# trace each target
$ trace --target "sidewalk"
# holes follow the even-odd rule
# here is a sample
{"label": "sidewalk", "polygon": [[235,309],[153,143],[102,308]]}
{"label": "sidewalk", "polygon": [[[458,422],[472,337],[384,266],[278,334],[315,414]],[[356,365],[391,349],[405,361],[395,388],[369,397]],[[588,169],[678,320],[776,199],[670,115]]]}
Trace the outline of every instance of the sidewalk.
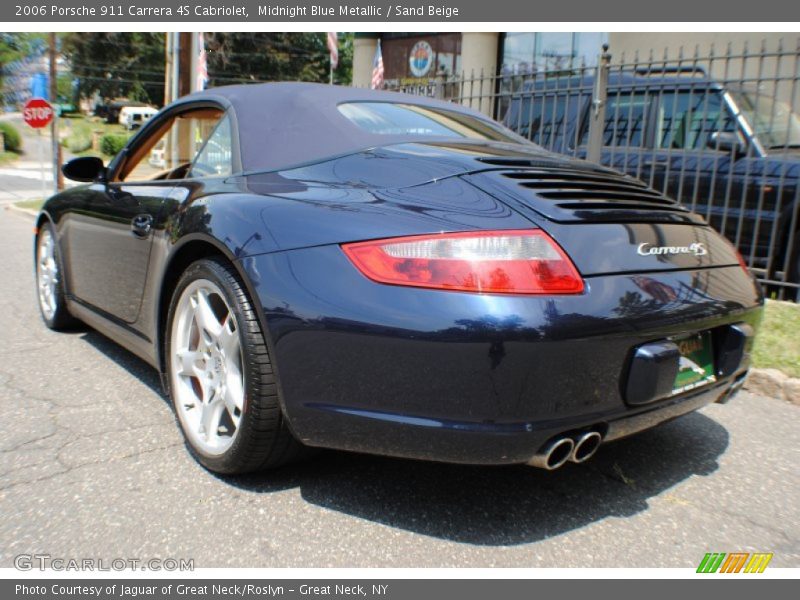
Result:
{"label": "sidewalk", "polygon": [[[44,167],[44,174],[38,160],[30,160],[27,155],[15,162],[0,168],[0,206],[28,199],[48,197],[54,194],[53,183],[53,173],[49,155]],[[65,179],[64,184],[65,188],[74,187],[77,183]],[[44,190],[41,182],[44,181]]]}
{"label": "sidewalk", "polygon": [[[0,205],[35,198],[47,197],[53,194],[53,173],[49,161],[45,165],[44,175],[38,161],[32,161],[25,158],[14,163],[10,166],[0,167]],[[42,184],[44,179],[44,191]]]}
{"label": "sidewalk", "polygon": [[[0,177],[5,176],[21,177],[41,181],[42,177],[42,166],[38,160],[31,160],[27,157],[11,162],[9,166],[0,167]],[[44,164],[44,180],[51,183],[53,179],[52,167],[48,156],[48,160]]]}

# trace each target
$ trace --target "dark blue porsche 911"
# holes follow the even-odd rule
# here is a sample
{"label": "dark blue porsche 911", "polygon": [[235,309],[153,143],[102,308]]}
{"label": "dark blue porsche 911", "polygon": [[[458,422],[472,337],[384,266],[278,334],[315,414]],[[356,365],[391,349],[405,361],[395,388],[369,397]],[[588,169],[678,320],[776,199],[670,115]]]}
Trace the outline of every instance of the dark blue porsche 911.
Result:
{"label": "dark blue porsche 911", "polygon": [[107,166],[94,157],[75,158],[63,167],[66,177],[87,183],[49,198],[38,218],[35,248],[37,291],[43,319],[54,330],[82,320],[158,368],[190,450],[205,467],[221,473],[240,473],[283,464],[302,455],[307,447],[324,447],[421,459],[480,464],[526,463],[548,469],[590,458],[601,443],[646,429],[712,402],[726,402],[743,382],[764,298],[733,247],[699,217],[637,181],[605,168],[550,154],[476,112],[457,105],[406,95],[300,83],[223,87],[187,96],[155,115]]}

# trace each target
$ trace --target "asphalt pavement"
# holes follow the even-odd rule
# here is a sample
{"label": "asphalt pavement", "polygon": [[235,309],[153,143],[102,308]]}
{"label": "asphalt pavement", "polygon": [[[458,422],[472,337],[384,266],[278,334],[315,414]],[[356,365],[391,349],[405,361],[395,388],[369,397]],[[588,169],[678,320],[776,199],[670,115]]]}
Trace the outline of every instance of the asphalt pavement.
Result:
{"label": "asphalt pavement", "polygon": [[41,322],[36,305],[31,265],[32,220],[0,208],[0,422],[0,566],[11,566],[15,555],[41,553],[64,558],[190,558],[200,567],[695,567],[707,552],[774,552],[771,567],[800,566],[800,407],[743,392],[728,405],[714,405],[640,435],[603,446],[590,462],[547,472],[527,467],[492,468],[444,465],[326,451],[308,463],[245,477],[223,479],[204,470],[187,453],[153,369],[89,328],[65,334],[48,331]]}

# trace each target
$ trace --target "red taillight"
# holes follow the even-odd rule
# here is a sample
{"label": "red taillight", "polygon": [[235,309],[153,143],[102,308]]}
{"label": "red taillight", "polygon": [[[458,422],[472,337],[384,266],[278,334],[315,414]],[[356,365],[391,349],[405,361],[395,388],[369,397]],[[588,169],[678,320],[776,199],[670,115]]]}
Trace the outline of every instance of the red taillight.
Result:
{"label": "red taillight", "polygon": [[734,250],[736,254],[739,263],[742,268],[745,272],[749,274],[750,273],[749,268],[745,259],[743,255],[734,246]]}
{"label": "red taillight", "polygon": [[746,273],[750,274],[749,268],[745,259],[741,252],[738,249],[728,238],[723,236],[723,240],[727,243],[735,255],[737,259],[739,264]]}
{"label": "red taillight", "polygon": [[530,294],[577,294],[584,291],[583,281],[571,261],[559,246],[542,230],[506,230],[498,231],[448,233],[377,240],[342,245],[343,250],[362,274],[375,281],[388,284],[483,293]]}

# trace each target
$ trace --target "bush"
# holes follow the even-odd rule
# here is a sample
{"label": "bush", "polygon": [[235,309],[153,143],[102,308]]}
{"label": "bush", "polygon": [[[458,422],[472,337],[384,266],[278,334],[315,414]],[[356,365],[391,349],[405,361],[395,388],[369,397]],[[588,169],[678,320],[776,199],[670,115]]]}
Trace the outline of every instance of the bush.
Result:
{"label": "bush", "polygon": [[71,153],[79,153],[87,150],[92,147],[92,139],[84,136],[77,135],[68,137],[64,140],[64,144]]}
{"label": "bush", "polygon": [[5,122],[0,122],[0,130],[4,137],[4,149],[8,151],[20,153],[21,149],[21,137],[19,132],[12,124]]}
{"label": "bush", "polygon": [[100,149],[101,153],[107,156],[114,156],[122,150],[128,140],[128,136],[116,134],[106,134],[101,137],[100,144]]}

